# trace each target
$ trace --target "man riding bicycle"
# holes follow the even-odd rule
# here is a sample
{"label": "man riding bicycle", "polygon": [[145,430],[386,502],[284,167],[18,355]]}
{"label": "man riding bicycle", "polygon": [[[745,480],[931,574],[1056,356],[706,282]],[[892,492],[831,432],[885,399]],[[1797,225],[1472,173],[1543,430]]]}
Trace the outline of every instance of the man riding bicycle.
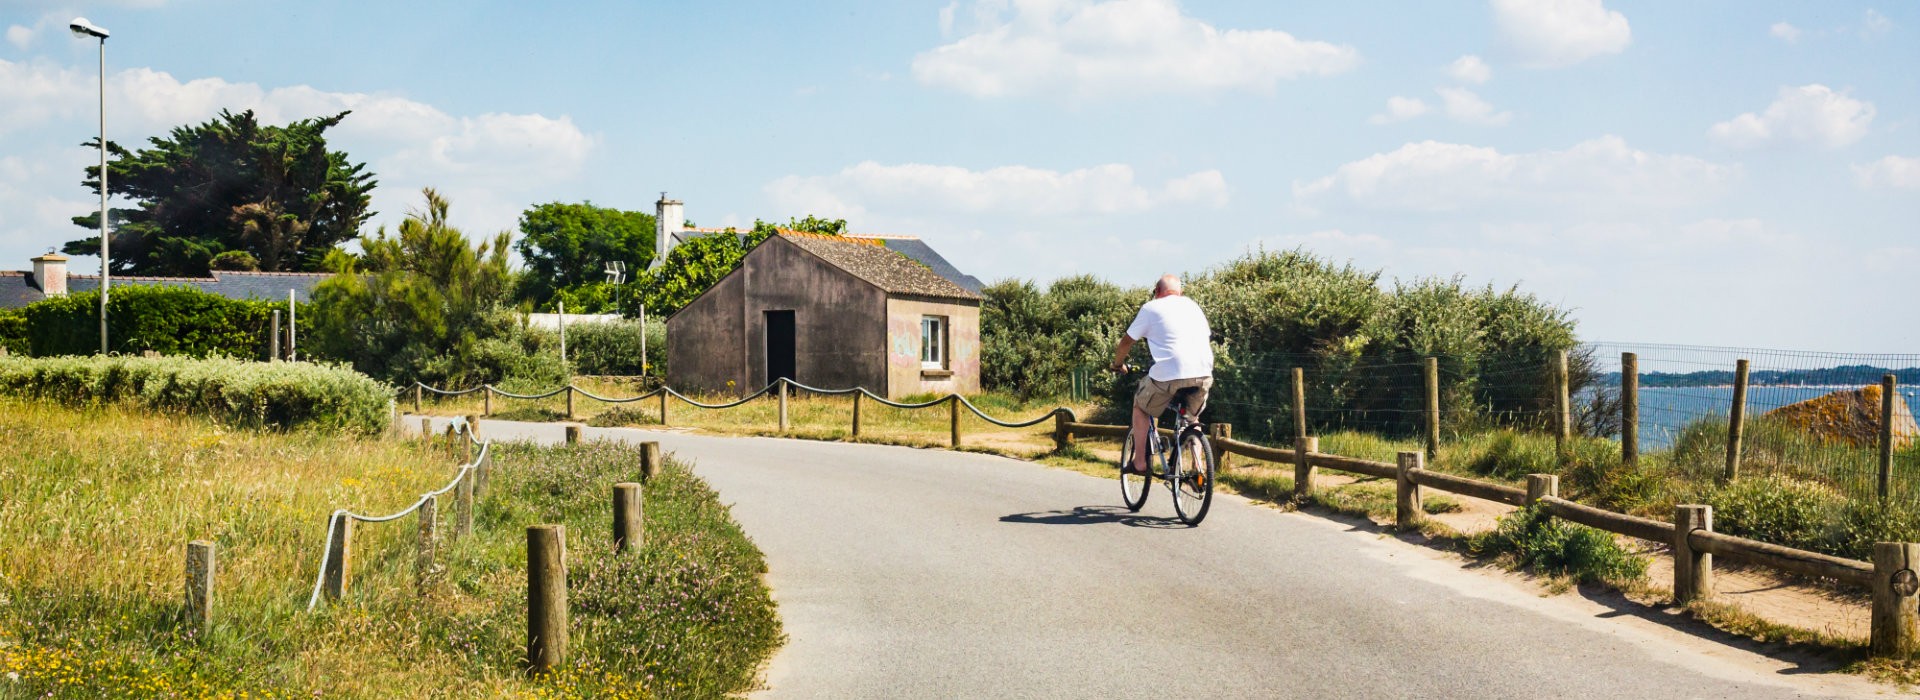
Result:
{"label": "man riding bicycle", "polygon": [[[1189,414],[1197,419],[1207,400],[1212,381],[1213,355],[1210,344],[1210,327],[1199,305],[1182,294],[1182,285],[1178,277],[1168,274],[1161,277],[1154,288],[1153,299],[1144,304],[1119,343],[1110,370],[1124,371],[1126,359],[1134,343],[1143,339],[1147,341],[1153,362],[1148,374],[1141,382],[1134,397],[1131,430],[1135,445],[1148,445],[1155,418],[1166,409],[1176,393],[1184,389],[1193,389],[1187,403]],[[1149,474],[1147,450],[1134,450],[1129,471],[1139,474]]]}

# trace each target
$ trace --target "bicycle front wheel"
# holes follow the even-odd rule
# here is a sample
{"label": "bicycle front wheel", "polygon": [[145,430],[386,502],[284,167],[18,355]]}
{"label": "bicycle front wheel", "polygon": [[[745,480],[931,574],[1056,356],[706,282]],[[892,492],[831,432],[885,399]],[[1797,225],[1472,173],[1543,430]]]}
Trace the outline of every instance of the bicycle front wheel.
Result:
{"label": "bicycle front wheel", "polygon": [[1216,458],[1210,442],[1202,432],[1190,431],[1180,436],[1178,446],[1179,450],[1174,482],[1172,486],[1176,512],[1181,520],[1191,526],[1196,526],[1206,517],[1212,500],[1216,470]]}
{"label": "bicycle front wheel", "polygon": [[1124,440],[1119,463],[1119,473],[1124,503],[1130,512],[1138,512],[1143,506],[1150,490],[1151,480],[1149,476],[1131,473],[1128,471],[1134,458],[1135,446],[1133,437],[1129,435]]}

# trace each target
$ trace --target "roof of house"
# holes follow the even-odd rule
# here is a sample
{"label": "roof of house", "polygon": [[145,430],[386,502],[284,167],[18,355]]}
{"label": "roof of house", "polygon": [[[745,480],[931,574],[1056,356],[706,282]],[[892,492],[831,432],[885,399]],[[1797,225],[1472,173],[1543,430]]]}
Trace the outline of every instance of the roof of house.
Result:
{"label": "roof of house", "polygon": [[[275,300],[284,299],[290,289],[301,302],[309,300],[310,292],[320,281],[330,277],[331,273],[213,271],[205,278],[132,276],[113,276],[112,283],[117,286],[130,285],[191,287],[232,299],[250,299]],[[45,298],[30,272],[0,270],[0,308],[17,308]],[[68,289],[71,294],[99,289],[99,275],[68,275]]]}
{"label": "roof of house", "polygon": [[961,272],[930,246],[919,238],[906,236],[879,236],[853,235],[849,237],[878,239],[889,249],[906,256],[926,266],[940,276],[977,295],[981,294],[985,286],[978,278]]}
{"label": "roof of house", "polygon": [[883,239],[784,232],[779,236],[839,268],[890,293],[939,298],[978,300],[981,296],[940,274],[927,265],[891,249]]}

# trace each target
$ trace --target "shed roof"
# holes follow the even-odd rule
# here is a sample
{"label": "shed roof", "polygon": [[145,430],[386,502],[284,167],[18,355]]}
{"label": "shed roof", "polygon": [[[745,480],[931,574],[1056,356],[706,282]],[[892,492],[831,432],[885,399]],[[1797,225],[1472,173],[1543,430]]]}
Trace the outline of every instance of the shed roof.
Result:
{"label": "shed roof", "polygon": [[[330,273],[212,271],[204,278],[133,276],[114,275],[113,282],[116,286],[156,286],[189,287],[232,299],[282,300],[290,289],[299,301],[308,301],[312,290],[320,281],[330,277]],[[20,271],[0,271],[0,308],[19,308],[45,298],[37,283],[31,279],[31,273]],[[73,293],[93,291],[99,289],[99,275],[68,275],[68,292]]]}
{"label": "shed roof", "polygon": [[819,257],[832,265],[889,293],[939,298],[978,300],[982,297],[941,275],[926,265],[891,249],[880,239],[784,232],[779,237]]}

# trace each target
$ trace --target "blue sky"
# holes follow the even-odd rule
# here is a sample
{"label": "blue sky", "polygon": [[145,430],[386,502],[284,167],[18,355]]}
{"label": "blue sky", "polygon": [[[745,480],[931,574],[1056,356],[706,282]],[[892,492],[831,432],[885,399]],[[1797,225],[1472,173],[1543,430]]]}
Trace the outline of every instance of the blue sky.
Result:
{"label": "blue sky", "polygon": [[65,31],[76,15],[108,28],[108,134],[129,144],[228,109],[253,108],[275,123],[354,108],[331,141],[379,174],[376,223],[394,223],[432,185],[451,198],[453,219],[473,234],[509,229],[526,206],[558,199],[647,211],[664,189],[703,227],[815,213],[848,218],[857,232],[921,235],[967,272],[989,280],[1089,273],[1137,285],[1164,271],[1196,273],[1255,247],[1305,249],[1398,278],[1461,275],[1473,284],[1515,285],[1573,310],[1585,339],[1878,352],[1912,351],[1920,342],[1914,294],[1920,254],[1920,6],[1910,2],[1628,2],[1620,0],[1358,3],[1029,0],[948,2],[570,3],[566,12],[509,2],[304,3],[165,0],[78,3],[0,0],[0,268],[25,268],[26,258],[85,233],[65,220],[98,206],[79,182],[96,126],[96,48]]}

